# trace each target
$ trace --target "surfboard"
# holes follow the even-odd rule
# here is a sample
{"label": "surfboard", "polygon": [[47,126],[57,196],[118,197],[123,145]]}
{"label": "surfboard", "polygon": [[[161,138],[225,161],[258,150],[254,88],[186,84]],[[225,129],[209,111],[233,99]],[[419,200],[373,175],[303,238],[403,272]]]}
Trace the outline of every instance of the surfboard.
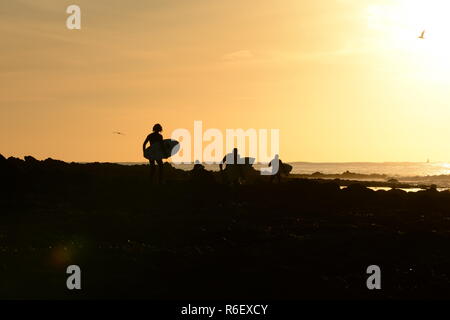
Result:
{"label": "surfboard", "polygon": [[246,165],[253,165],[255,163],[256,159],[252,157],[245,157],[244,160]]}
{"label": "surfboard", "polygon": [[165,159],[169,158],[177,153],[180,149],[180,145],[178,141],[170,139],[166,139],[162,141],[154,143],[154,144],[149,147],[145,149],[144,156],[146,159],[157,160]]}
{"label": "surfboard", "polygon": [[285,170],[283,170],[286,175],[287,175],[292,171],[293,167],[289,164],[283,163],[284,169]]}
{"label": "surfboard", "polygon": [[[255,163],[256,159],[252,157],[242,157],[238,156],[237,163],[235,164],[240,165],[252,165]],[[232,154],[229,159],[231,160],[228,160],[228,158],[226,164],[227,166],[229,165],[231,166],[235,163],[232,163],[233,159]],[[228,162],[229,161],[231,162]]]}

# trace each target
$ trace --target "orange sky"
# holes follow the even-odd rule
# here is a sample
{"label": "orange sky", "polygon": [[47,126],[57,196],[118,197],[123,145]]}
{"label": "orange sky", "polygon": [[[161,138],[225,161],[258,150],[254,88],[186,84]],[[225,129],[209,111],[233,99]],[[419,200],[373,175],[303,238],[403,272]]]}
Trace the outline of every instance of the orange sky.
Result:
{"label": "orange sky", "polygon": [[[450,23],[444,14],[450,6],[443,0],[418,1],[321,0],[313,1],[287,0],[232,0],[222,1],[200,0],[142,0],[124,1],[102,0],[18,0],[0,2],[0,28],[2,35],[0,50],[0,153],[6,156],[32,155],[40,159],[51,157],[68,161],[143,161],[141,146],[152,125],[160,121],[167,137],[176,128],[192,129],[194,120],[202,120],[205,128],[280,129],[281,158],[286,161],[420,161],[431,160],[450,161],[449,137],[450,102]],[[77,3],[82,9],[82,30],[66,30],[66,6]],[[416,39],[423,29],[427,30],[427,40]],[[112,131],[123,131],[125,136],[112,135]]]}

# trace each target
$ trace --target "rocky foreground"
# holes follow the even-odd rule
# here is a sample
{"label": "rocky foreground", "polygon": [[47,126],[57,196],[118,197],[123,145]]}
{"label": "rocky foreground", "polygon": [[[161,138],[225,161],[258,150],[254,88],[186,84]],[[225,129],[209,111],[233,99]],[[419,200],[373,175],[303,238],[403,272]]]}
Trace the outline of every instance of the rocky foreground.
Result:
{"label": "rocky foreground", "polygon": [[[42,161],[29,157],[25,160],[0,157],[0,298],[81,298],[230,299],[304,299],[327,298],[345,299],[412,298],[449,298],[450,291],[450,191],[439,192],[433,189],[412,193],[396,190],[375,192],[357,182],[342,190],[336,181],[328,180],[288,179],[280,184],[272,183],[256,174],[250,183],[233,187],[222,183],[220,174],[206,171],[186,172],[166,165],[166,184],[161,186],[149,184],[147,165],[123,166],[115,164],[71,164],[49,159]],[[66,267],[73,263],[82,268],[83,290],[69,292],[66,287]],[[382,273],[382,290],[369,291],[366,286],[366,268],[370,265],[379,265]]]}

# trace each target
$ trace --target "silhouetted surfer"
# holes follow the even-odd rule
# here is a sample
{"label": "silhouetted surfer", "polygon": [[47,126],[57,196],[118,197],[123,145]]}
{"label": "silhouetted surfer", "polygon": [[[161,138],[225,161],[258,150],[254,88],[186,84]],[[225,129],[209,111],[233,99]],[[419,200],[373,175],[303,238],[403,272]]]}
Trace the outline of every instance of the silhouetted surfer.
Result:
{"label": "silhouetted surfer", "polygon": [[[146,145],[148,142],[151,146],[156,143],[161,143],[163,140],[163,136],[159,132],[163,131],[162,126],[159,124],[155,124],[153,127],[153,132],[147,136],[147,137],[144,142],[143,147],[143,151],[145,155]],[[150,181],[153,182],[153,178],[155,170],[155,163],[159,164],[158,165],[158,183],[162,184],[163,172],[163,160],[161,159],[157,160],[153,159],[149,159],[150,165]]]}
{"label": "silhouetted surfer", "polygon": [[245,159],[241,159],[238,153],[238,149],[234,148],[232,153],[226,154],[219,165],[220,170],[223,174],[223,164],[226,164],[226,169],[227,173],[228,181],[233,184],[239,184],[240,180],[245,180],[243,172],[242,164],[244,164]]}
{"label": "silhouetted surfer", "polygon": [[272,159],[268,165],[268,166],[272,168],[272,174],[270,177],[270,182],[272,183],[274,178],[277,177],[279,184],[281,181],[281,174],[283,169],[284,171],[284,165],[279,157],[279,156],[280,155],[276,154],[273,160]]}

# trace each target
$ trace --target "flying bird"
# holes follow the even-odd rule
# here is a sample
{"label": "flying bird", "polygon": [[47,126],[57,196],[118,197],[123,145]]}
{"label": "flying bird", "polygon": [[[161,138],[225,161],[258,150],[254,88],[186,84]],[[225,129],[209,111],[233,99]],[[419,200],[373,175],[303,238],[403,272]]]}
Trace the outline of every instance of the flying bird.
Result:
{"label": "flying bird", "polygon": [[424,34],[425,36],[425,29],[424,31],[422,31],[421,35],[417,38],[419,39],[425,39]]}
{"label": "flying bird", "polygon": [[126,135],[124,133],[116,131],[114,131],[113,134],[122,135]]}

